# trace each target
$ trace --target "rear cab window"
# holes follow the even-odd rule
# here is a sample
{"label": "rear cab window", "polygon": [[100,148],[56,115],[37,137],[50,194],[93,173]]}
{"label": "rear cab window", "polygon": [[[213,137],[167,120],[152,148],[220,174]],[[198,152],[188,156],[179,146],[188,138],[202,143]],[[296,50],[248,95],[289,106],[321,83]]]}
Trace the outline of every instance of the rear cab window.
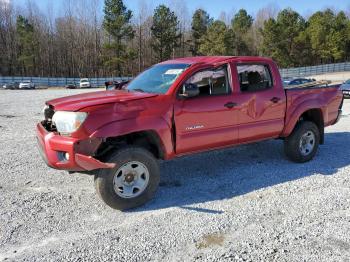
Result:
{"label": "rear cab window", "polygon": [[252,92],[263,91],[269,89],[273,87],[273,81],[271,73],[268,65],[260,64],[237,64],[237,70],[241,92]]}

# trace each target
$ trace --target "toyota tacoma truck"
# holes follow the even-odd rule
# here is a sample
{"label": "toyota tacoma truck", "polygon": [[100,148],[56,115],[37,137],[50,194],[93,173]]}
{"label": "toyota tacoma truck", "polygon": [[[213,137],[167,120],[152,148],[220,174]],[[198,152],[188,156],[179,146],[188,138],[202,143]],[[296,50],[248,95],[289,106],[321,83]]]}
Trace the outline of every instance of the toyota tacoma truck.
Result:
{"label": "toyota tacoma truck", "polygon": [[55,99],[47,102],[44,111],[45,119],[37,124],[37,137],[39,149],[44,159],[49,166],[56,169],[93,174],[97,193],[106,204],[115,209],[124,210],[142,205],[153,197],[158,187],[160,176],[158,160],[169,160],[176,157],[270,139],[281,139],[284,143],[285,154],[291,161],[302,163],[310,160],[315,156],[319,145],[324,143],[324,128],[338,122],[341,112],[343,96],[338,86],[319,85],[284,87],[276,64],[270,58],[254,57],[191,57],[166,61],[153,66],[136,77],[121,90],[102,91],[82,94]]}

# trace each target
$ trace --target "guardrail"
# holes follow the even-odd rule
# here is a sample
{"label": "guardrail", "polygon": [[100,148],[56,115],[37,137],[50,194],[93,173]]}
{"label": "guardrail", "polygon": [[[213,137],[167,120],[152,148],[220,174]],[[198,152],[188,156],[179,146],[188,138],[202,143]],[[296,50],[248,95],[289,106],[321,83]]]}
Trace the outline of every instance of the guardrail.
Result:
{"label": "guardrail", "polygon": [[[0,76],[0,84],[2,85],[8,83],[18,82],[18,83],[23,81],[28,80],[32,81],[36,86],[59,87],[65,86],[67,84],[72,82],[78,85],[81,78],[63,78],[41,77],[18,77]],[[97,87],[104,86],[106,81],[123,81],[131,79],[131,77],[110,77],[108,78],[89,78],[90,84],[91,82],[92,87]]]}
{"label": "guardrail", "polygon": [[315,66],[301,67],[296,68],[280,69],[281,76],[284,78],[289,77],[306,77],[315,75],[319,75],[327,73],[341,72],[350,71],[350,62],[345,62],[343,63],[327,64]]}

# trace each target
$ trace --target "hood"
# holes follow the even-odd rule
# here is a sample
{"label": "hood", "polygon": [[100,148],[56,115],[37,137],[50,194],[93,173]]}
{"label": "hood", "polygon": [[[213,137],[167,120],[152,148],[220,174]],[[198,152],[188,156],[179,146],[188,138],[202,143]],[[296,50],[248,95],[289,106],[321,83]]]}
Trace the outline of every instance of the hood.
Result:
{"label": "hood", "polygon": [[51,100],[46,102],[47,105],[53,106],[55,111],[77,111],[87,107],[105,104],[110,103],[123,102],[157,96],[157,94],[146,93],[138,92],[131,92],[124,90],[113,90],[111,91],[102,91],[86,93],[77,95],[69,96]]}

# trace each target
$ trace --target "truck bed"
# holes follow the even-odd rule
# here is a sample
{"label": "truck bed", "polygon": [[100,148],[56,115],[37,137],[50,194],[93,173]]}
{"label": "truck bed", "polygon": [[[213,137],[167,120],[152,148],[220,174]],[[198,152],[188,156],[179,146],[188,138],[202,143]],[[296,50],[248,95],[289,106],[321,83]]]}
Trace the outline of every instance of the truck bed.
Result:
{"label": "truck bed", "polygon": [[290,88],[285,88],[286,98],[287,98],[286,107],[286,118],[285,120],[286,126],[283,133],[285,134],[289,134],[300,116],[304,112],[308,110],[314,110],[319,112],[320,118],[324,124],[324,127],[335,124],[338,120],[340,115],[343,97],[342,93],[339,89],[340,85],[331,85],[333,86],[325,85],[312,85],[307,86]]}
{"label": "truck bed", "polygon": [[331,82],[326,80],[321,80],[319,81],[315,81],[298,85],[296,85],[284,86],[284,89],[294,89],[311,88],[317,88],[334,87],[340,87],[340,85],[330,85]]}

